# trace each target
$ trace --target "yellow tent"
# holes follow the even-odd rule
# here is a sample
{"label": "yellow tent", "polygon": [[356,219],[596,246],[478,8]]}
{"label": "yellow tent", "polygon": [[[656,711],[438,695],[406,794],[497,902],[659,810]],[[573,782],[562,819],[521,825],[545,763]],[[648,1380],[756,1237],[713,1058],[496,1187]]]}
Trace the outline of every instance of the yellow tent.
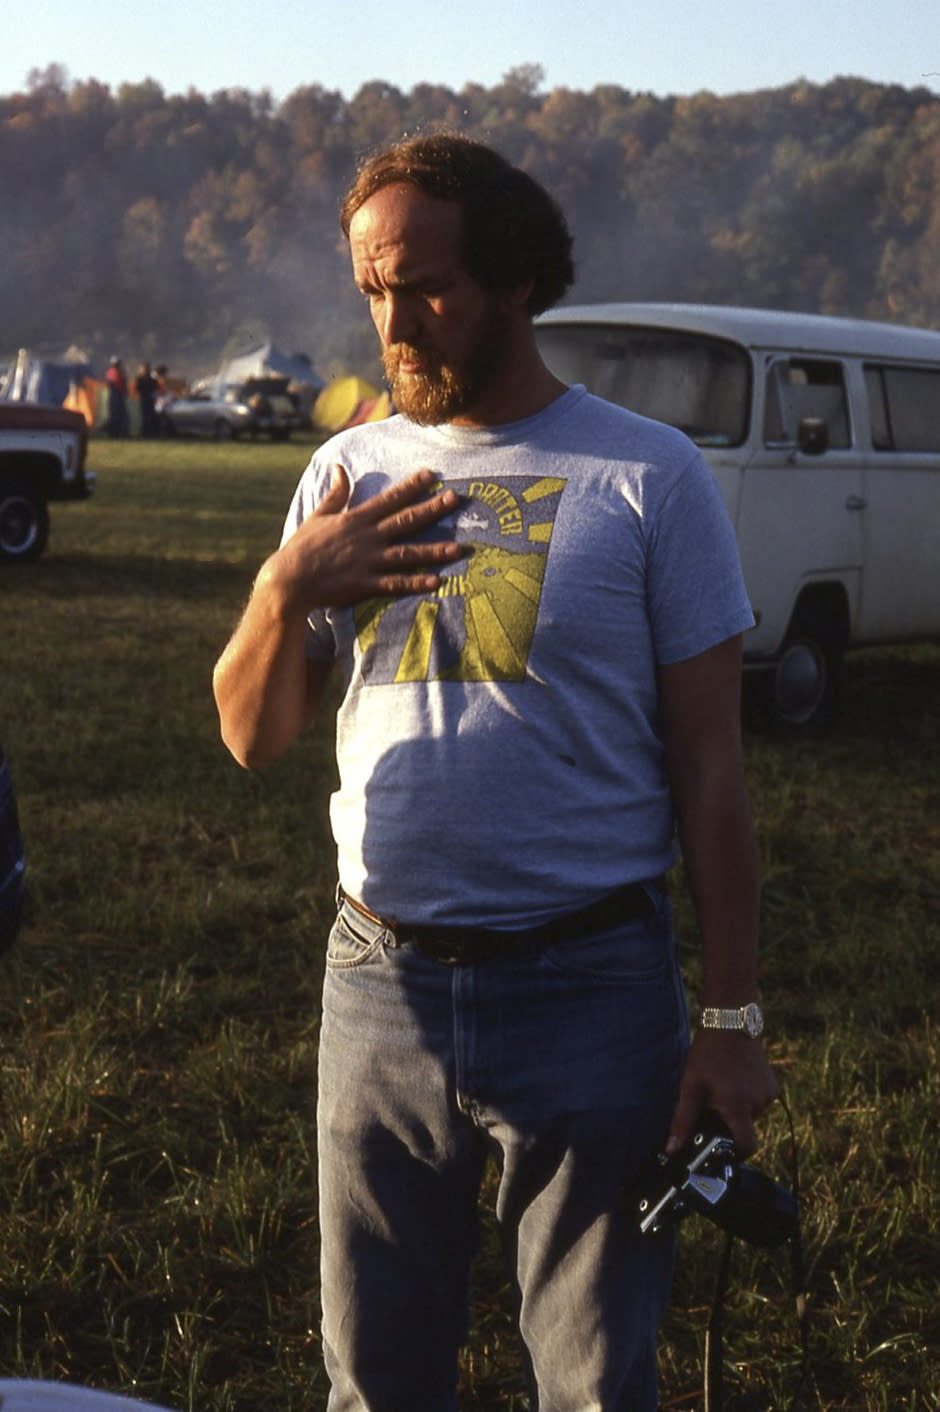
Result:
{"label": "yellow tent", "polygon": [[394,414],[395,409],[392,404],[390,394],[384,390],[371,404],[365,404],[365,414],[362,420],[371,422],[384,419]]}
{"label": "yellow tent", "polygon": [[378,420],[391,414],[387,393],[380,396],[378,389],[366,380],[355,375],[334,378],[319,394],[314,405],[312,414],[314,425],[323,430],[335,432],[365,420]]}

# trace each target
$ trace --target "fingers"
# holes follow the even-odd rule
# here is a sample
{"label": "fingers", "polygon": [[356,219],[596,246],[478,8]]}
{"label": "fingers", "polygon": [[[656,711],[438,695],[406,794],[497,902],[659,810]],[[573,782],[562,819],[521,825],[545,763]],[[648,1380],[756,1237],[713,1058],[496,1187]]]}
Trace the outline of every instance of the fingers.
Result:
{"label": "fingers", "polygon": [[738,1110],[732,1113],[716,1109],[728,1129],[734,1142],[737,1155],[742,1161],[757,1152],[759,1142],[752,1116],[745,1110]]}
{"label": "fingers", "polygon": [[429,565],[448,563],[463,557],[469,547],[454,541],[443,541],[412,543],[396,541],[385,545],[380,554],[382,564],[390,569],[409,568],[418,565]]}
{"label": "fingers", "polygon": [[342,465],[333,466],[329,487],[318,507],[286,542],[286,570],[297,585],[307,606],[342,607],[374,595],[391,596],[435,591],[441,583],[439,568],[463,557],[468,550],[455,540],[427,538],[421,535],[459,505],[459,497],[453,490],[428,495],[440,479],[431,470],[421,470],[389,489],[351,508],[352,477]]}
{"label": "fingers", "polygon": [[458,505],[459,499],[455,492],[446,490],[429,497],[428,492],[438,481],[437,475],[431,470],[421,470],[383,492],[365,501],[352,512],[356,517],[374,524],[381,524],[383,531],[391,538],[410,533],[433,523]]}
{"label": "fingers", "polygon": [[[437,480],[436,474],[429,470],[421,470],[383,492],[368,499],[353,512],[361,518],[378,521],[423,496]],[[335,463],[331,468],[331,476],[328,491],[314,513],[334,513],[348,504],[351,485],[349,473],[341,463]]]}
{"label": "fingers", "polygon": [[699,1031],[688,1055],[666,1145],[667,1154],[674,1155],[689,1142],[702,1111],[708,1107],[717,1113],[731,1134],[741,1159],[749,1157],[757,1150],[759,1143],[754,1121],[779,1093],[778,1082],[762,1048],[752,1040],[737,1035],[711,1031]]}
{"label": "fingers", "polygon": [[404,597],[417,594],[434,592],[440,585],[441,580],[439,574],[426,571],[420,572],[381,575],[376,580],[373,592],[376,596],[387,597]]}
{"label": "fingers", "polygon": [[323,499],[313,513],[319,515],[339,513],[348,502],[350,486],[348,473],[342,465],[338,463],[333,466],[329,488]]}
{"label": "fingers", "polygon": [[438,495],[407,507],[381,520],[379,527],[382,534],[390,541],[412,535],[436,523],[457,506],[458,498],[453,491],[445,491]]}
{"label": "fingers", "polygon": [[401,596],[435,591],[441,584],[441,575],[435,569],[462,557],[464,548],[454,542],[429,545],[393,544],[384,549],[375,568],[376,575],[371,591],[383,596]]}
{"label": "fingers", "polygon": [[[460,499],[453,490],[445,490],[434,496],[428,496],[428,492],[438,481],[437,473],[423,468],[387,490],[369,498],[348,512],[351,518],[363,524],[380,528],[383,539],[390,543],[414,534],[438,521],[458,505]],[[329,489],[314,513],[321,516],[340,513],[347,508],[350,494],[350,477],[345,468],[337,463],[334,467]]]}
{"label": "fingers", "polygon": [[733,1139],[737,1155],[743,1160],[757,1152],[759,1142],[752,1116],[746,1108],[735,1108],[727,1107],[718,1102],[708,1103],[700,1090],[681,1093],[671,1124],[665,1148],[667,1155],[674,1156],[687,1146],[691,1139],[705,1108],[710,1107],[722,1121]]}

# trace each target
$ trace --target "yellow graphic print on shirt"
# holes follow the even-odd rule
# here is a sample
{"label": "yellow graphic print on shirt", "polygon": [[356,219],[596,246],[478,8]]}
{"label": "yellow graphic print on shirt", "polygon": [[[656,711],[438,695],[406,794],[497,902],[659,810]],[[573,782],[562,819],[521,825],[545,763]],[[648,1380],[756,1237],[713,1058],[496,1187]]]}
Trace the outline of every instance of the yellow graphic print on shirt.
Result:
{"label": "yellow graphic print on shirt", "polygon": [[462,497],[455,514],[434,528],[435,537],[454,539],[471,547],[469,555],[443,571],[442,583],[434,593],[394,599],[370,599],[355,606],[355,620],[364,680],[373,684],[431,681],[523,681],[538,611],[551,536],[565,480],[553,477],[509,477],[489,480],[485,476],[462,481],[445,482]]}

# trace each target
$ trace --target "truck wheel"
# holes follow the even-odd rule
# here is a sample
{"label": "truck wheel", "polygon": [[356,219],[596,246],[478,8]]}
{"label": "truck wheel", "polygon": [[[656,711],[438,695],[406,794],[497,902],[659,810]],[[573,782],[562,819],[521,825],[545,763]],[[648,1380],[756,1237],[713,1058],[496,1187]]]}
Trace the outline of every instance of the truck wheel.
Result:
{"label": "truck wheel", "polygon": [[0,560],[24,562],[38,559],[46,547],[49,529],[48,507],[44,498],[33,489],[14,483],[0,483]]}
{"label": "truck wheel", "polygon": [[846,634],[840,623],[824,607],[808,604],[797,608],[773,674],[772,710],[775,720],[783,726],[808,732],[825,730],[835,722],[840,704],[842,668]]}

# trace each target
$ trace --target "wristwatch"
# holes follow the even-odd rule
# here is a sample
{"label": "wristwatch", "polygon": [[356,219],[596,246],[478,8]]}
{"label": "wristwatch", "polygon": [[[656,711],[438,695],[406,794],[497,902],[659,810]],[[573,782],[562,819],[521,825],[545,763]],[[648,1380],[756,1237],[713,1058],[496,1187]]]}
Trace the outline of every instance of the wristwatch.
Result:
{"label": "wristwatch", "polygon": [[764,1021],[760,1007],[756,1003],[752,1002],[737,1008],[704,1007],[701,1014],[700,1026],[705,1029],[716,1029],[734,1031],[742,1031],[751,1038],[758,1038],[763,1031]]}

